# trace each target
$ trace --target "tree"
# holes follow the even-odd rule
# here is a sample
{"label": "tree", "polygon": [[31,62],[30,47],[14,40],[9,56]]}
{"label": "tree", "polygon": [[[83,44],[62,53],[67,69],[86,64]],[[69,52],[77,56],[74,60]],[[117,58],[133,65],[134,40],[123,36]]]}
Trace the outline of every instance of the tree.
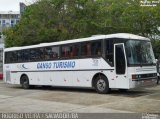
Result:
{"label": "tree", "polygon": [[160,26],[160,10],[160,4],[155,7],[144,7],[140,6],[140,0],[123,0],[119,1],[115,0],[40,0],[35,3],[27,7],[27,8],[21,18],[20,22],[14,27],[5,31],[6,37],[6,41],[5,43],[6,47],[16,46],[20,46],[36,44],[46,42],[52,42],[64,40],[77,38],[86,37],[97,34],[105,34],[125,32],[130,33],[136,34],[156,39],[152,36],[156,36],[160,35],[160,31],[156,28]]}

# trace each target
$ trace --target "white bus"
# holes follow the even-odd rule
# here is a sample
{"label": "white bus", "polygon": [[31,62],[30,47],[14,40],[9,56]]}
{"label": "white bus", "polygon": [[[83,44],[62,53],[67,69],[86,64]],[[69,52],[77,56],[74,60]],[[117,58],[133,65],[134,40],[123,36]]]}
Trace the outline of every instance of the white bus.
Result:
{"label": "white bus", "polygon": [[7,48],[4,51],[4,81],[11,84],[21,84],[24,89],[28,88],[35,85],[55,86],[76,87],[88,87],[95,88],[98,93],[108,93],[112,89],[120,89],[125,90],[142,86],[156,83],[157,79],[156,63],[150,40],[147,38],[131,34],[123,33],[117,33],[119,34],[103,35],[96,35],[91,37],[57,42],[49,43],[43,43],[41,44],[28,46]]}

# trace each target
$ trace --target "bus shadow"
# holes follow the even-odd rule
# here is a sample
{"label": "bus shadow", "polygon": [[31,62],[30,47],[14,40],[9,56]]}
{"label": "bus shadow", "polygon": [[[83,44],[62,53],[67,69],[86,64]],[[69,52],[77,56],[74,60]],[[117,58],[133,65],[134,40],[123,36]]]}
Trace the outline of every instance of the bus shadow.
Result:
{"label": "bus shadow", "polygon": [[[44,86],[35,86],[27,90],[32,90],[47,91],[54,91],[59,92],[63,91],[64,92],[68,92],[83,93],[94,94],[98,94],[94,89],[88,88],[89,89],[85,88],[69,87],[60,87]],[[132,98],[136,97],[145,96],[154,92],[146,90],[130,90],[126,91],[116,90],[112,90],[108,93],[110,94],[105,94],[103,95],[117,96],[130,97],[134,97]],[[10,88],[14,88],[22,90],[22,87],[18,86],[10,86]]]}
{"label": "bus shadow", "polygon": [[[136,90],[132,90],[134,89],[126,91],[118,90],[111,90],[108,94],[104,94],[104,95],[115,96],[132,97],[132,98],[137,97],[144,96],[148,95],[152,93],[154,93],[154,91],[151,91],[150,89],[150,91],[142,89]],[[93,94],[102,95],[103,95],[103,94],[99,94],[93,89],[89,88],[88,89],[86,88],[80,88],[74,87],[76,88],[70,87],[41,87],[40,89],[40,87],[37,89],[50,91],[54,91],[61,92],[59,91],[68,92],[83,93]]]}
{"label": "bus shadow", "polygon": [[119,96],[128,97],[132,97],[132,98],[136,97],[145,96],[151,93],[151,92],[143,90],[130,90],[123,92],[125,91],[116,90],[112,90],[110,93],[110,95],[115,96]]}
{"label": "bus shadow", "polygon": [[45,90],[50,91],[54,91],[61,92],[59,91],[67,92],[71,92],[84,93],[96,93],[96,91],[95,90],[90,88],[86,88],[72,87],[57,87],[47,86],[44,86],[40,87],[36,87],[33,89],[40,90]]}
{"label": "bus shadow", "polygon": [[38,91],[36,90],[43,91],[53,91],[62,92],[60,91],[66,92],[70,92],[85,93],[96,93],[96,91],[95,90],[90,88],[86,88],[72,87],[61,87],[55,86],[57,87],[49,86],[34,86],[28,89],[24,89],[20,86],[16,85],[18,86],[12,86],[12,85],[7,87],[21,90],[34,90]]}

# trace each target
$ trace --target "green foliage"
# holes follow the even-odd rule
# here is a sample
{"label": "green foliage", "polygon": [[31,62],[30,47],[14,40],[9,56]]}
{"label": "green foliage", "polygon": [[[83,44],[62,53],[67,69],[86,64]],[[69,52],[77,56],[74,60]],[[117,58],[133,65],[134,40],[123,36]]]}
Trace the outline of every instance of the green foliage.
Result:
{"label": "green foliage", "polygon": [[5,31],[6,38],[5,43],[6,47],[19,46],[29,45],[41,43],[46,42],[52,42],[64,40],[77,38],[86,37],[96,34],[105,34],[125,32],[141,35],[154,39],[154,35],[160,35],[160,31],[156,28],[160,26],[160,10],[160,5],[153,7],[144,7],[140,6],[140,0],[119,0],[121,1],[113,0],[40,0],[35,3],[27,7],[24,13],[21,18],[20,22],[14,27]]}
{"label": "green foliage", "polygon": [[160,59],[160,40],[152,40],[152,45],[154,53],[156,59]]}

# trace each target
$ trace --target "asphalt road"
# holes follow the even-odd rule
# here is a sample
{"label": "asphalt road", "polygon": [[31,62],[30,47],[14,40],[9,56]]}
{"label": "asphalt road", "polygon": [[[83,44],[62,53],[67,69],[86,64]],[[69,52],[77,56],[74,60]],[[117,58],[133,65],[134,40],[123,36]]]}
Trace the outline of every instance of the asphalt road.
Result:
{"label": "asphalt road", "polygon": [[63,88],[57,87],[37,87],[33,89],[25,90],[20,87],[21,86],[7,84],[2,81],[0,81],[0,112],[9,112],[28,113],[32,112],[39,113],[46,113],[65,112],[88,113],[141,113],[160,113],[160,85],[150,86],[151,87],[140,88],[135,90],[131,90],[127,92],[123,92],[116,90],[112,91],[110,92],[112,93],[103,95],[101,94],[97,94],[94,90],[88,89]]}

